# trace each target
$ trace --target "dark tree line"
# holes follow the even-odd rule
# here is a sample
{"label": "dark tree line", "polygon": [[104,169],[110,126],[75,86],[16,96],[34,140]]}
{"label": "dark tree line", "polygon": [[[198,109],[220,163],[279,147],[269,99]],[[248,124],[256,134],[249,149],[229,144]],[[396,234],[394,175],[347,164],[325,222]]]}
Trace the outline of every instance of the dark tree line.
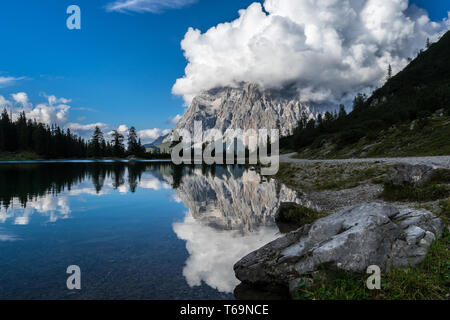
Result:
{"label": "dark tree line", "polygon": [[121,133],[116,130],[113,131],[112,136],[112,142],[106,142],[103,134],[99,127],[96,127],[92,137],[88,144],[88,156],[97,158],[102,157],[112,157],[121,158],[132,155],[138,157],[148,157],[146,151],[141,142],[134,127],[131,127],[128,133],[128,137],[127,141],[128,149],[125,148],[124,137]]}
{"label": "dark tree line", "polygon": [[106,141],[102,132],[99,127],[96,127],[91,139],[87,141],[77,135],[72,133],[70,129],[65,130],[56,125],[51,126],[39,123],[34,120],[27,119],[24,112],[20,113],[17,119],[14,122],[5,108],[0,116],[0,152],[9,152],[14,153],[27,151],[32,152],[43,158],[97,158],[108,157],[123,158],[132,155],[139,157],[150,158],[138,137],[135,127],[131,127],[128,134],[127,148],[125,147],[124,136],[116,130],[113,132],[111,141]]}
{"label": "dark tree line", "polygon": [[52,158],[86,157],[87,143],[81,138],[71,133],[70,129],[64,130],[55,125],[50,126],[27,119],[24,112],[21,113],[16,121],[12,120],[6,109],[1,113],[0,124],[0,152],[11,152],[28,151],[33,152],[43,157]]}

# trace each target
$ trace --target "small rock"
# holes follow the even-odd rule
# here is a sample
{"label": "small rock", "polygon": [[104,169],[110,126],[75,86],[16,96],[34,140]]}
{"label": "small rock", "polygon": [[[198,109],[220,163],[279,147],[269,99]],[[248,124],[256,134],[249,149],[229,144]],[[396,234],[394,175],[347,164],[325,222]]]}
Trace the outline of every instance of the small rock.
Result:
{"label": "small rock", "polygon": [[402,163],[393,166],[389,169],[386,175],[385,183],[394,185],[399,186],[411,185],[412,186],[420,186],[430,181],[433,176],[435,169],[429,166],[425,165],[413,165]]}

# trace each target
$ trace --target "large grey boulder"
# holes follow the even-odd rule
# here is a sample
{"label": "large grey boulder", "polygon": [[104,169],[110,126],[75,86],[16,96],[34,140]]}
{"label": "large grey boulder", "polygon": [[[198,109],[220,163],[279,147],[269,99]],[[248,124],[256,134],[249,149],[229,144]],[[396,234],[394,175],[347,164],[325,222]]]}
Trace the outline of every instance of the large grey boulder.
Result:
{"label": "large grey boulder", "polygon": [[387,203],[379,201],[375,201],[344,210],[316,221],[284,236],[247,255],[234,265],[234,270],[237,278],[243,282],[252,284],[275,283],[287,285],[293,280],[303,276],[312,274],[324,266],[330,268],[335,268],[364,273],[369,265],[378,265],[383,271],[389,271],[393,268],[410,266],[414,266],[424,258],[433,240],[441,236],[444,226],[442,220],[425,210],[409,209],[399,210]]}
{"label": "large grey boulder", "polygon": [[405,185],[416,186],[420,186],[430,181],[435,173],[435,169],[433,167],[425,165],[415,165],[400,163],[391,167],[386,174],[385,183],[400,186]]}

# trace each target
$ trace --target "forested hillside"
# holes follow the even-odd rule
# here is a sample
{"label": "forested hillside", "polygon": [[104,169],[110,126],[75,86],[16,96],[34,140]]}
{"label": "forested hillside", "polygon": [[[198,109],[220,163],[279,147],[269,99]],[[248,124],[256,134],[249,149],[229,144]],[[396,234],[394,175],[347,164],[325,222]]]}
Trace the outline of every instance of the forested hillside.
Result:
{"label": "forested hillside", "polygon": [[303,156],[313,157],[382,156],[390,156],[435,155],[450,154],[450,84],[450,32],[448,32],[436,43],[427,45],[427,49],[420,52],[416,58],[402,71],[389,79],[383,87],[375,91],[370,98],[360,94],[355,97],[353,104],[353,111],[347,115],[342,106],[340,112],[335,114],[327,113],[316,121],[303,119],[292,136],[282,139],[280,144],[282,149],[299,152]]}

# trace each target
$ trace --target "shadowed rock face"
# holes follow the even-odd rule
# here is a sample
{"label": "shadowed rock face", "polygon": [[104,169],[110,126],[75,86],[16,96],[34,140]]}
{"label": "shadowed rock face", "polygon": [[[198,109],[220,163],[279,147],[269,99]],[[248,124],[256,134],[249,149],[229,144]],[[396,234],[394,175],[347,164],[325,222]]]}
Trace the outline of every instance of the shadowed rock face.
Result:
{"label": "shadowed rock face", "polygon": [[389,271],[393,268],[409,266],[413,266],[421,262],[426,255],[431,244],[434,239],[441,236],[444,226],[441,220],[426,210],[406,209],[400,211],[388,203],[380,202],[372,202],[348,209],[318,220],[272,242],[248,255],[235,264],[234,268],[237,278],[244,282],[253,284],[268,283],[276,283],[288,285],[291,281],[303,275],[310,274],[319,269],[321,265],[325,265],[350,271],[365,272],[368,266],[377,265],[383,270]]}
{"label": "shadowed rock face", "polygon": [[[310,105],[300,102],[298,95],[290,90],[264,90],[256,84],[245,84],[238,88],[231,88],[231,87],[212,89],[194,98],[190,106],[173,130],[184,129],[189,130],[192,134],[194,127],[194,121],[202,121],[204,130],[215,128],[224,134],[227,129],[240,129],[244,130],[253,129],[280,129],[280,134],[284,136],[292,133],[301,117],[303,112],[309,117],[314,117],[320,112],[325,112],[324,108]],[[165,140],[165,142],[173,140],[170,134]]]}

